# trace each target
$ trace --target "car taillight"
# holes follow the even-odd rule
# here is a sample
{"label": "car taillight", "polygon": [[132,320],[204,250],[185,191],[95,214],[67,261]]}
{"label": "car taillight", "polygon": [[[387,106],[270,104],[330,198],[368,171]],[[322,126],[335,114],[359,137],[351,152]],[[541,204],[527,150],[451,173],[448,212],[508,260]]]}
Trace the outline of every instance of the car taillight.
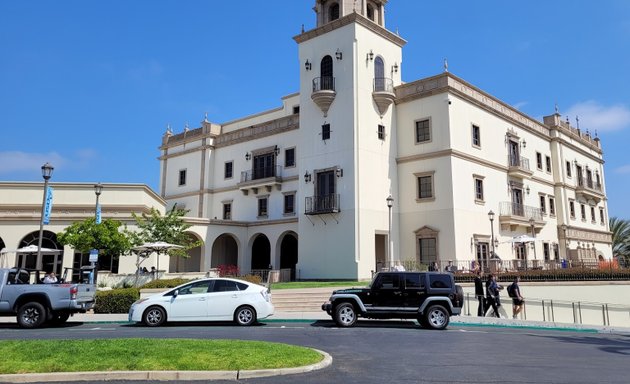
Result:
{"label": "car taillight", "polygon": [[78,288],[77,286],[72,286],[70,289],[70,295],[72,300],[76,299],[77,298]]}

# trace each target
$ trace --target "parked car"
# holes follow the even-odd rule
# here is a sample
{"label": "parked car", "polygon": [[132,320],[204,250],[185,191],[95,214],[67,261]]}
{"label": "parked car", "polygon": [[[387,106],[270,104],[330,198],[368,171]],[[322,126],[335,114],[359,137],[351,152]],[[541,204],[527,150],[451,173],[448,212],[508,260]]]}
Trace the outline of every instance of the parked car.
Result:
{"label": "parked car", "polygon": [[236,279],[226,278],[206,278],[187,283],[161,293],[139,300],[132,304],[129,313],[129,321],[142,323],[152,327],[163,325],[167,321],[173,322],[196,321],[233,321],[239,325],[248,326],[274,314],[274,307],[271,300],[271,294],[268,288],[260,285]]}
{"label": "parked car", "polygon": [[416,319],[423,328],[443,330],[449,325],[450,316],[460,315],[464,299],[462,287],[455,284],[453,274],[449,273],[425,272],[378,272],[368,287],[339,290],[334,291],[329,300],[322,305],[322,310],[326,311],[340,327],[352,327],[359,317],[371,319],[388,319],[392,318],[407,319]]}
{"label": "parked car", "polygon": [[83,313],[92,308],[95,302],[96,287],[94,280],[96,272],[90,267],[85,267],[76,274],[78,276],[83,273],[92,278],[88,280],[79,280],[75,282],[71,279],[74,275],[71,269],[66,269],[63,277],[54,283],[45,284],[42,271],[17,268],[0,269],[0,316],[16,316],[19,326],[23,328],[38,328],[45,324],[59,325],[65,323],[74,313]]}

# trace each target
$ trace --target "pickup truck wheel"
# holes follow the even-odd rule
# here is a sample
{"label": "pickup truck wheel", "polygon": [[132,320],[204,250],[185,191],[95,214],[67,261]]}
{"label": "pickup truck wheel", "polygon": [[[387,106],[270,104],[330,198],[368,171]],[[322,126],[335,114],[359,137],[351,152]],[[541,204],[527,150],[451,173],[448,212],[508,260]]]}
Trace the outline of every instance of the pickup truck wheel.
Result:
{"label": "pickup truck wheel", "polygon": [[241,306],[235,311],[234,316],[234,320],[238,325],[243,326],[250,326],[256,322],[257,317],[255,309],[249,306]]}
{"label": "pickup truck wheel", "polygon": [[28,302],[23,305],[18,309],[17,316],[17,321],[20,327],[30,329],[39,327],[45,322],[46,318],[46,311],[43,305],[37,302]]}
{"label": "pickup truck wheel", "polygon": [[161,325],[165,322],[166,318],[166,314],[163,308],[157,306],[153,306],[148,308],[143,315],[143,323],[150,327],[156,327]]}
{"label": "pickup truck wheel", "polygon": [[335,314],[334,319],[337,325],[341,327],[350,327],[354,325],[357,319],[357,315],[354,306],[350,303],[343,303],[336,306],[334,314]]}
{"label": "pickup truck wheel", "polygon": [[443,306],[439,305],[434,305],[429,307],[424,316],[423,326],[424,326],[430,329],[441,330],[446,328],[449,323],[450,316],[447,310]]}
{"label": "pickup truck wheel", "polygon": [[69,313],[65,312],[54,312],[53,311],[51,321],[50,319],[51,324],[55,325],[59,325],[63,324],[69,319],[70,315]]}

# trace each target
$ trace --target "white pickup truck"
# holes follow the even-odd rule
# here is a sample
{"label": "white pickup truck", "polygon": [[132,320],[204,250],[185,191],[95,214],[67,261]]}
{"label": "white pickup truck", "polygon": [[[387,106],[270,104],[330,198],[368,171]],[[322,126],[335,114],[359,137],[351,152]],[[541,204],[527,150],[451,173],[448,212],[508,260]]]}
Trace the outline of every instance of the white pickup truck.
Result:
{"label": "white pickup truck", "polygon": [[[96,291],[95,278],[95,270],[85,268],[73,274],[71,269],[66,269],[63,277],[57,283],[45,284],[40,277],[40,271],[36,271],[17,268],[0,269],[0,316],[17,316],[17,321],[20,327],[27,328],[37,328],[46,323],[56,325],[64,323],[72,315],[76,313],[83,313],[92,308],[94,304]],[[72,282],[73,276],[79,282]]]}

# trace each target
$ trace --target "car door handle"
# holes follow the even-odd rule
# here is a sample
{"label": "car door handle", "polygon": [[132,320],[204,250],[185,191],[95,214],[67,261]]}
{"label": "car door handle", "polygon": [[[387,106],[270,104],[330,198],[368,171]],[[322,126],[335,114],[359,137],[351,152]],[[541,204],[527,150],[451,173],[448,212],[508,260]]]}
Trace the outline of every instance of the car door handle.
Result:
{"label": "car door handle", "polygon": [[232,298],[237,298],[238,297],[235,293],[234,295],[233,293]]}
{"label": "car door handle", "polygon": [[199,298],[199,301],[206,301],[206,298]]}

